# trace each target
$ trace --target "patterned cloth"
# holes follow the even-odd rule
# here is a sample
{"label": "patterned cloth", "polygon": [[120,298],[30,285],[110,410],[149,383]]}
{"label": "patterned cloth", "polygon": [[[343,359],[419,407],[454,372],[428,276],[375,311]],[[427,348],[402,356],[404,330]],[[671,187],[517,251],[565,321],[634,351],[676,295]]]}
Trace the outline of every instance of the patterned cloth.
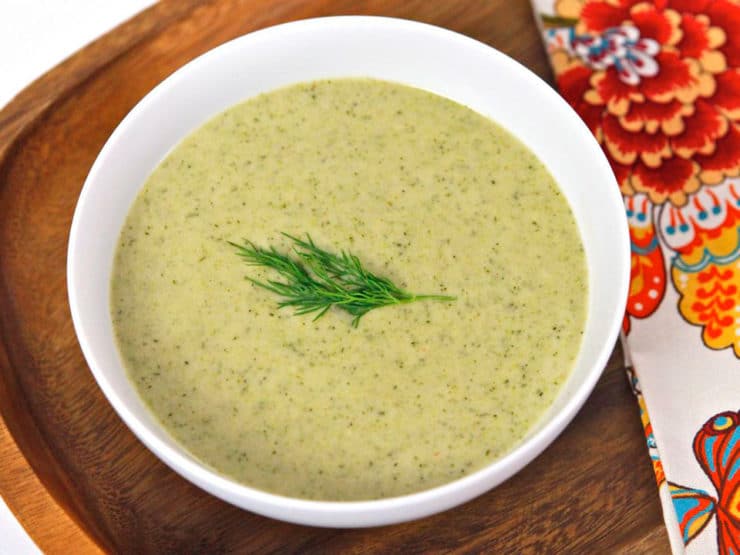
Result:
{"label": "patterned cloth", "polygon": [[623,328],[624,349],[632,363],[629,379],[637,398],[673,552],[740,554],[740,329],[740,0],[532,0],[561,94],[582,117],[599,142],[612,167],[623,195],[632,246],[631,286]]}

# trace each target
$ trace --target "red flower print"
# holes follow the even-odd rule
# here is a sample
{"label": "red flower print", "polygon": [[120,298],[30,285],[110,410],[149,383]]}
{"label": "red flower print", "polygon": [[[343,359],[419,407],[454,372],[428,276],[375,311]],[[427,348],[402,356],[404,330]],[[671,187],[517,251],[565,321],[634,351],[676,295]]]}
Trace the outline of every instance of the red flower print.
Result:
{"label": "red flower print", "polygon": [[579,15],[574,27],[549,31],[549,42],[559,90],[585,121],[601,144],[624,194],[628,196],[643,193],[656,205],[667,203],[682,207],[702,185],[715,185],[740,173],[740,71],[736,66],[740,65],[740,5],[730,0],[657,0],[651,3],[633,0],[562,0],[555,5],[559,16]]}

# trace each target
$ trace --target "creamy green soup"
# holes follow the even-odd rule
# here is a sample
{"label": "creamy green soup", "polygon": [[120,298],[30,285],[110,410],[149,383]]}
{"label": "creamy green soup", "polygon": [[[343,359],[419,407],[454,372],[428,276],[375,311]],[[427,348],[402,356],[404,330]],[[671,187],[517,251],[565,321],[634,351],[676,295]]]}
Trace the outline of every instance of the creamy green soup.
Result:
{"label": "creamy green soup", "polygon": [[[163,426],[194,456],[222,474],[259,489],[290,496],[326,500],[362,500],[405,494],[440,485],[480,469],[516,446],[553,401],[570,372],[578,350],[586,316],[587,271],[580,237],[568,204],[543,164],[512,135],[486,118],[454,102],[417,89],[374,80],[342,79],[302,84],[258,96],[215,117],[176,147],[150,176],[131,209],[120,237],[112,276],[112,315],[120,351],[132,382]],[[269,271],[245,265],[228,242],[245,240],[286,251],[292,245],[280,232],[311,238],[328,251],[350,250],[368,269],[413,292],[456,295],[454,302],[428,301],[371,310],[353,329],[350,315],[335,308],[316,321],[276,307],[280,298],[244,278],[275,279]]]}

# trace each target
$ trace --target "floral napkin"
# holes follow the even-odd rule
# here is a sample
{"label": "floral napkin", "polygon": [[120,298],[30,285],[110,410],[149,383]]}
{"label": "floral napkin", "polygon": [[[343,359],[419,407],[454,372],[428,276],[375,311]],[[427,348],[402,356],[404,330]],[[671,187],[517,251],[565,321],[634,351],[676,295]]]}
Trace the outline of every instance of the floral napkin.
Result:
{"label": "floral napkin", "polygon": [[613,169],[622,192],[631,238],[631,285],[623,329],[624,348],[632,365],[628,376],[638,401],[673,552],[740,554],[740,293],[740,0],[532,0],[560,92],[594,133]]}

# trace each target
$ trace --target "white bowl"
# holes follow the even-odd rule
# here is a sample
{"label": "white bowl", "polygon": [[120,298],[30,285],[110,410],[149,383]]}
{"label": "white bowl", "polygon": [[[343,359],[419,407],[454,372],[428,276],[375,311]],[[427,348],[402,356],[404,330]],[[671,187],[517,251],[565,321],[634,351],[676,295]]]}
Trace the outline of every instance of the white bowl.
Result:
{"label": "white bowl", "polygon": [[[371,17],[333,17],[293,22],[255,32],[222,45],[184,66],[151,91],[123,120],[99,154],[82,189],[73,220],[68,251],[68,291],[74,325],[84,355],[102,391],[127,425],[151,451],[178,473],[206,491],[244,509],[286,521],[319,526],[356,527],[397,523],[439,512],[476,497],[509,478],[544,450],[573,418],[594,387],[616,341],[628,292],[629,244],[623,205],[610,167],[587,127],[554,90],[523,66],[490,47],[454,32],[410,21]],[[352,76],[372,77],[408,84],[451,98],[502,124],[534,151],[552,173],[570,203],[583,238],[589,270],[589,305],[583,344],[574,369],[552,407],[515,450],[471,475],[434,489],[400,497],[360,502],[327,502],[292,499],[243,486],[204,467],[172,439],[154,419],[127,378],[115,344],[110,312],[109,285],[115,246],[127,212],[143,182],[174,145],[215,114],[251,96],[293,83],[324,78]]]}

